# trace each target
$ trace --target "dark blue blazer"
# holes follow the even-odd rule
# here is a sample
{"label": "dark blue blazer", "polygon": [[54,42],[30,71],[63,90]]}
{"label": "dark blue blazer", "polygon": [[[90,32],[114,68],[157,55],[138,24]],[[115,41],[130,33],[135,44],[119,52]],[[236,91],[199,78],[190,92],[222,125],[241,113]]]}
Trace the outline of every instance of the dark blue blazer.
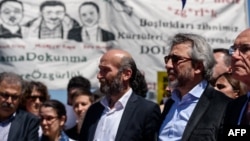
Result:
{"label": "dark blue blazer", "polygon": [[[142,97],[137,95],[133,92],[132,94],[128,101],[121,119],[116,136],[115,141],[153,141],[157,139],[157,129],[159,128],[160,114],[160,109],[158,105],[157,104],[147,100]],[[100,102],[94,104],[88,109],[80,134],[80,141],[93,141],[96,130],[97,125],[100,118],[103,112],[104,108],[101,104]],[[102,139],[105,140],[107,139]]]}
{"label": "dark blue blazer", "polygon": [[16,115],[11,124],[10,130],[8,136],[8,141],[38,141],[39,139],[38,133],[39,125],[39,118],[38,118],[30,113],[27,112],[22,110],[17,110]]}
{"label": "dark blue blazer", "polygon": [[225,120],[224,124],[227,125],[236,125],[238,124],[238,120],[239,120],[242,109],[244,106],[244,105],[248,99],[247,95],[242,95],[244,96],[241,96],[229,103],[227,109],[226,113]]}
{"label": "dark blue blazer", "polygon": [[[223,124],[223,120],[225,113],[227,105],[231,99],[229,98],[224,94],[214,89],[212,86],[208,85],[203,93],[200,98],[184,130],[181,141],[216,141],[219,135],[221,126]],[[161,117],[161,121],[162,123],[168,113],[173,103],[173,99],[166,101],[165,106]]]}

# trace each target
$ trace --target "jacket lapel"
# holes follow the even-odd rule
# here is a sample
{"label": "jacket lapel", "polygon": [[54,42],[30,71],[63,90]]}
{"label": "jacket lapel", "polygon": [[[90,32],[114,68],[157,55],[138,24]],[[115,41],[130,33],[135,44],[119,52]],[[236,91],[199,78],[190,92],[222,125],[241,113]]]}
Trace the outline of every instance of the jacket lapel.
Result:
{"label": "jacket lapel", "polygon": [[95,114],[90,117],[91,118],[91,122],[93,122],[95,123],[91,126],[90,127],[89,131],[90,135],[89,136],[89,140],[93,140],[94,138],[94,137],[98,123],[104,110],[104,108],[101,104],[99,101],[97,104],[96,112],[93,113]]}
{"label": "jacket lapel", "polygon": [[213,95],[213,90],[211,86],[209,84],[206,89],[201,96],[200,99],[197,104],[187,124],[182,137],[182,141],[184,141],[188,140],[189,136],[196,126],[200,120],[202,116],[205,112],[208,107],[209,107],[210,101],[210,96]]}
{"label": "jacket lapel", "polygon": [[126,128],[130,120],[130,118],[134,112],[137,102],[136,103],[137,99],[137,98],[135,94],[133,92],[132,94],[128,100],[128,102],[127,103],[121,119],[117,132],[116,138],[115,141],[120,141],[123,133],[124,133],[124,131]]}
{"label": "jacket lapel", "polygon": [[22,122],[22,118],[19,116],[19,112],[17,111],[15,116],[12,122],[11,123],[11,124],[8,136],[8,141],[12,141],[17,139],[13,138],[13,137],[17,137],[17,133],[21,131],[17,131],[20,130],[20,126],[19,122]]}
{"label": "jacket lapel", "polygon": [[163,111],[161,115],[161,124],[162,124],[165,118],[171,107],[174,102],[175,101],[171,98],[170,98],[165,102]]}

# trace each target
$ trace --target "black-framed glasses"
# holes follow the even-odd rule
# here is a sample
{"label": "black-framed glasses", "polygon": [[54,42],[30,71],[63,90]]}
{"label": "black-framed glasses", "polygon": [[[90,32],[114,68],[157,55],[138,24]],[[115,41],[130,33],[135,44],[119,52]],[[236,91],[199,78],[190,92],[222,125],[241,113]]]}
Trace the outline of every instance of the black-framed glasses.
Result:
{"label": "black-framed glasses", "polygon": [[26,98],[33,100],[31,101],[36,101],[38,99],[42,102],[43,102],[47,99],[43,96],[31,96],[33,95],[29,96]]}
{"label": "black-framed glasses", "polygon": [[170,58],[172,61],[172,63],[176,64],[177,63],[181,60],[192,60],[192,58],[185,57],[172,54],[172,55],[165,56],[164,59],[164,60],[166,64],[169,60]]}
{"label": "black-framed glasses", "polygon": [[239,45],[234,45],[230,46],[229,50],[229,54],[232,55],[233,55],[234,51],[235,53],[238,48],[238,51],[244,54],[245,53],[249,51],[250,51],[250,44],[241,44]]}
{"label": "black-framed glasses", "polygon": [[55,119],[59,118],[56,116],[40,116],[40,122],[43,122],[44,119],[48,124],[52,124],[55,120]]}
{"label": "black-framed glasses", "polygon": [[7,100],[10,96],[13,101],[14,99],[14,101],[19,99],[20,97],[20,95],[11,95],[7,93],[4,93],[0,92],[0,97],[1,97],[6,100]]}

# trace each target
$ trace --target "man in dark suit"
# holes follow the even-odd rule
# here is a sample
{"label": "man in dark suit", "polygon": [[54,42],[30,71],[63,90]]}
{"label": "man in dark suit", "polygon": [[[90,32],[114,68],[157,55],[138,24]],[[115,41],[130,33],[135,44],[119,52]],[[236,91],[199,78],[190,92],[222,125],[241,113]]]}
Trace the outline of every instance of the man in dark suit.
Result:
{"label": "man in dark suit", "polygon": [[226,107],[230,99],[220,92],[215,90],[208,82],[212,75],[212,70],[216,60],[214,59],[212,49],[202,36],[194,34],[185,34],[179,33],[174,36],[170,44],[170,52],[165,58],[165,67],[167,70],[168,76],[170,81],[169,84],[173,89],[171,97],[165,104],[161,119],[162,123],[159,132],[159,141],[166,141],[170,140],[179,141],[199,141],[203,140],[210,141],[214,141],[218,138],[219,131],[223,118]]}
{"label": "man in dark suit", "polygon": [[241,127],[248,128],[247,132],[248,136],[248,137],[237,138],[240,140],[249,140],[250,135],[249,130],[250,132],[250,105],[249,101],[250,93],[250,78],[249,80],[250,74],[250,43],[250,29],[248,28],[240,33],[236,38],[233,45],[230,47],[229,52],[232,58],[231,57],[232,77],[242,82],[246,85],[248,93],[245,95],[241,96],[229,103],[227,109],[225,118],[224,131],[224,137],[226,137],[226,134],[230,128],[243,128]]}
{"label": "man in dark suit", "polygon": [[[104,54],[101,58],[99,65],[99,72],[97,76],[99,80],[100,84],[100,91],[106,95],[98,102],[92,105],[88,110],[83,124],[81,129],[80,136],[80,141],[149,141],[153,141],[157,139],[157,130],[159,125],[160,113],[160,109],[158,104],[154,103],[143,98],[143,92],[139,90],[141,82],[144,86],[145,79],[143,75],[138,70],[134,61],[129,53],[122,50],[114,50],[110,50]],[[141,93],[138,96],[137,92]]]}
{"label": "man in dark suit", "polygon": [[115,37],[113,33],[103,29],[98,25],[100,17],[100,12],[99,7],[96,3],[92,2],[85,2],[81,4],[79,8],[79,14],[81,21],[83,25],[82,27],[74,28],[69,31],[68,38],[79,42],[106,42],[110,41],[115,40]]}
{"label": "man in dark suit", "polygon": [[30,113],[20,110],[18,110],[18,108],[22,91],[22,82],[23,82],[22,78],[14,73],[5,72],[1,72],[3,73],[0,73],[0,137],[1,141],[38,141],[38,137],[39,119]]}

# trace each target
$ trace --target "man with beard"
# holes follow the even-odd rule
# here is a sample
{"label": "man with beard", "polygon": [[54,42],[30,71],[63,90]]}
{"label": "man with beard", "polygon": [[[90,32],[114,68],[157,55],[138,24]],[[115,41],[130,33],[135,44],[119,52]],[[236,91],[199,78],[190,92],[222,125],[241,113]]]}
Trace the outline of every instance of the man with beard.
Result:
{"label": "man with beard", "polygon": [[216,60],[214,59],[212,49],[202,36],[194,34],[187,34],[179,33],[174,36],[170,43],[170,50],[168,55],[164,57],[165,63],[165,67],[167,71],[170,85],[173,89],[171,97],[166,103],[162,115],[161,124],[158,137],[159,141],[197,141],[202,140],[211,141],[215,141],[218,137],[220,126],[222,122],[226,107],[230,99],[222,93],[214,89],[208,82],[212,75],[212,70]]}
{"label": "man with beard", "polygon": [[[143,98],[144,93],[137,90],[141,82],[140,81],[145,78],[138,69],[131,55],[127,52],[122,50],[114,49],[107,52],[101,57],[99,65],[99,73],[97,74],[100,84],[100,91],[106,95],[98,102],[92,105],[88,110],[83,124],[81,129],[80,136],[80,141],[130,141],[153,141],[157,139],[157,129],[159,125],[158,123],[160,119],[160,110],[157,104],[147,100]],[[137,96],[136,90],[141,94]],[[137,78],[141,76],[141,79]]]}
{"label": "man with beard", "polygon": [[23,85],[23,81],[20,76],[17,75],[13,73],[6,72],[2,72],[1,74],[0,72],[0,137],[1,141],[38,141],[38,138],[39,118],[32,114],[18,109],[18,108],[20,101],[22,90]]}

